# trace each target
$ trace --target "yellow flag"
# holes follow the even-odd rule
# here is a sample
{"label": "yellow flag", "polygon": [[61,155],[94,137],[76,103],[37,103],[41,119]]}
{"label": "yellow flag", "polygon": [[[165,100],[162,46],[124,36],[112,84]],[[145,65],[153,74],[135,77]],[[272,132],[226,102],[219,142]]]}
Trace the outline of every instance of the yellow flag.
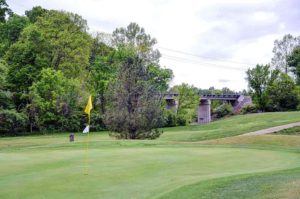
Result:
{"label": "yellow flag", "polygon": [[89,115],[90,115],[90,112],[93,107],[92,106],[92,99],[90,95],[88,101],[88,102],[84,111],[86,113]]}

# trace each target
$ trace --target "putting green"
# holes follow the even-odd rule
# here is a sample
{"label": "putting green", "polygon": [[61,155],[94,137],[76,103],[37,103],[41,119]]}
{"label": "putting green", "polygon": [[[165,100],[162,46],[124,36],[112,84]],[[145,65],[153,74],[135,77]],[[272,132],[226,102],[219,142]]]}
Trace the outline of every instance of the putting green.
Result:
{"label": "putting green", "polygon": [[271,171],[300,167],[300,154],[281,151],[275,151],[252,149],[225,148],[189,147],[177,145],[172,147],[163,145],[153,147],[141,146],[136,146],[136,141],[120,147],[103,146],[98,148],[93,145],[89,152],[89,175],[84,175],[84,144],[64,144],[59,146],[35,147],[28,147],[24,150],[0,150],[0,198],[26,198],[30,199],[41,198],[146,198],[156,198],[183,186],[210,179],[222,177]]}

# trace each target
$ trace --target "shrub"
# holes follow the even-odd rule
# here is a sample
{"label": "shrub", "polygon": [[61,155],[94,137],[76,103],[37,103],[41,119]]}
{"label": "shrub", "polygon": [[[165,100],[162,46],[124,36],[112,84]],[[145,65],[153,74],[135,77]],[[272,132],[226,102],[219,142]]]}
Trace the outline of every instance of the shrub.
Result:
{"label": "shrub", "polygon": [[101,131],[106,130],[106,127],[103,120],[103,114],[101,114],[95,111],[95,113],[94,111],[91,115],[91,126],[90,130],[93,131]]}
{"label": "shrub", "polygon": [[215,117],[217,118],[221,118],[228,115],[232,115],[233,113],[233,106],[232,108],[231,104],[225,103],[215,109],[214,112]]}
{"label": "shrub", "polygon": [[19,113],[14,110],[0,110],[0,135],[15,135],[19,133],[19,132],[23,132],[26,131],[27,119],[26,115],[23,113]]}
{"label": "shrub", "polygon": [[187,123],[186,117],[183,115],[177,115],[176,122],[178,126],[185,126]]}
{"label": "shrub", "polygon": [[258,106],[253,105],[250,105],[243,107],[241,111],[242,114],[255,113],[259,112],[258,108],[256,107]]}
{"label": "shrub", "polygon": [[172,110],[166,110],[164,113],[164,122],[165,120],[164,125],[166,127],[172,127],[176,126],[177,121],[176,118],[176,112]]}

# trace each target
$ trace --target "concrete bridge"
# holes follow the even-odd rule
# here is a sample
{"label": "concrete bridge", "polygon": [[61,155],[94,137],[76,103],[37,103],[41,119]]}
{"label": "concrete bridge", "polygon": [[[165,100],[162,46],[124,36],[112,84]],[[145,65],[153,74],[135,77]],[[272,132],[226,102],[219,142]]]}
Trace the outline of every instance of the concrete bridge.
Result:
{"label": "concrete bridge", "polygon": [[[211,100],[218,100],[223,102],[224,103],[229,103],[233,106],[235,114],[236,113],[238,113],[244,107],[253,103],[250,96],[241,95],[235,94],[200,94],[199,97],[199,103],[197,121],[200,124],[205,124],[211,122]],[[165,94],[164,99],[166,100],[167,104],[167,108],[170,109],[174,108],[177,109],[178,105],[177,100],[176,98],[180,95],[176,93],[167,93],[169,94]]]}

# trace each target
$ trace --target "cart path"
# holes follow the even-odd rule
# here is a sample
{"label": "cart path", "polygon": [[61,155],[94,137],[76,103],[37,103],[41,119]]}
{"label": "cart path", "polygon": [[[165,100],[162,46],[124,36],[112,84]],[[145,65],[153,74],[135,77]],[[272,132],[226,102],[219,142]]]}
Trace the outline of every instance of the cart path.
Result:
{"label": "cart path", "polygon": [[244,136],[261,135],[268,134],[272,133],[285,129],[297,126],[300,126],[300,122],[295,122],[297,123],[292,123],[284,125],[272,127],[273,128],[269,128],[256,131],[247,133],[241,135],[239,136]]}

